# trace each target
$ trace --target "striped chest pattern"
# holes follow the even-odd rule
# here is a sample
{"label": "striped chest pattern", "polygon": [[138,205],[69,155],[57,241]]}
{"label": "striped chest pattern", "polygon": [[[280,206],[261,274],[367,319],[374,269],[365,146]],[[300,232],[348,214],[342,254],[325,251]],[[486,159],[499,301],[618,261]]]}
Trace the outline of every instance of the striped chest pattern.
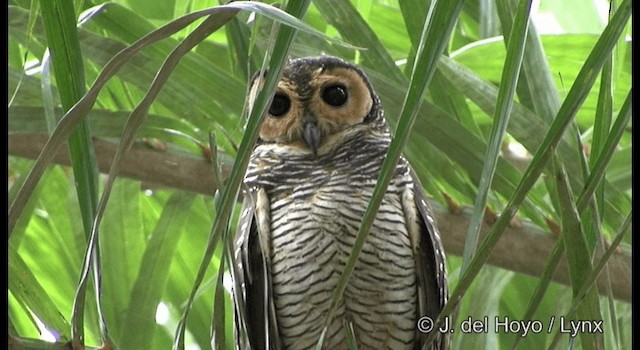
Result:
{"label": "striped chest pattern", "polygon": [[[270,144],[256,147],[244,182],[252,189],[265,188],[269,201],[268,213],[255,212],[258,218],[268,216],[270,235],[269,240],[274,303],[279,329],[286,348],[313,348],[322,329],[336,284],[346,264],[363,216],[374,188],[388,145],[388,138],[365,133],[346,141],[338,150],[315,156],[308,152],[300,152],[286,146]],[[325,342],[326,348],[346,348],[344,326],[352,327],[360,348],[411,348],[415,336],[416,304],[417,293],[415,265],[403,207],[403,193],[412,186],[407,163],[401,159],[362,251],[337,312],[329,329]]]}

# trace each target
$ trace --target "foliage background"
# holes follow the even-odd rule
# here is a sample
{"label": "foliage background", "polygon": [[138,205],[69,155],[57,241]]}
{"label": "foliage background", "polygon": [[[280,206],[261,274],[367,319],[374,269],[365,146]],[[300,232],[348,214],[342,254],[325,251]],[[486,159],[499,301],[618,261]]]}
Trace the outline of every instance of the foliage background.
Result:
{"label": "foliage background", "polygon": [[[100,227],[101,306],[110,336],[101,330],[94,288],[90,285],[84,311],[85,344],[95,347],[107,338],[123,349],[170,348],[209,242],[216,206],[214,196],[179,180],[168,185],[165,179],[132,175],[116,179]],[[518,2],[474,0],[464,4],[437,71],[405,150],[439,211],[473,207],[492,125],[498,87],[507,57],[501,30],[505,11]],[[227,175],[244,133],[243,107],[247,79],[261,66],[265,52],[272,52],[272,20],[242,12],[184,56],[158,95],[136,137],[134,148],[174,156],[180,161],[198,161]],[[15,348],[46,348],[43,340],[63,343],[72,339],[72,326],[79,314],[73,307],[88,241],[76,185],[79,175],[68,167],[56,165],[45,171],[9,237],[9,332]],[[289,53],[295,57],[328,53],[362,64],[381,97],[389,122],[396,127],[428,4],[421,1],[315,1],[303,21],[323,34],[368,50],[353,50],[308,33],[298,33]],[[24,144],[35,144],[53,131],[67,108],[59,97],[62,84],[55,79],[38,1],[10,0],[9,5],[8,71],[9,79],[9,199],[11,203],[32,164],[37,153],[21,154]],[[519,77],[535,88],[549,79],[555,85],[556,109],[565,99],[607,23],[606,1],[542,1],[532,4],[533,27],[528,33],[541,41],[541,48],[526,47],[525,56],[545,60],[549,70]],[[216,5],[207,1],[74,1],[85,84],[88,89],[110,58],[145,35],[179,16]],[[631,36],[627,28],[614,49],[608,78],[598,79],[557,149],[567,171],[571,198],[578,198],[589,170],[581,162],[582,154],[592,167],[631,88]],[[144,96],[154,75],[171,50],[197,26],[193,25],[141,51],[105,86],[88,116],[91,136],[112,145],[121,139],[126,120]],[[613,154],[596,192],[597,210],[593,204],[580,218],[589,253],[588,259],[597,262],[601,235],[611,242],[631,212],[631,122],[612,148]],[[528,97],[536,94],[520,86],[487,205],[491,212],[501,212],[521,179],[528,161],[545,135],[550,122]],[[542,279],[486,265],[467,289],[457,314],[460,319],[500,316],[522,319]],[[226,332],[216,334],[218,344],[232,337],[230,300],[227,292],[216,300],[214,292],[224,278],[217,279],[223,251],[218,247],[209,263],[186,323],[187,349],[212,348],[211,333],[222,324]],[[563,205],[550,169],[545,170],[517,215],[531,229],[552,235],[556,227],[566,227]],[[611,291],[601,291],[595,306],[605,322],[604,343],[608,349],[631,347],[631,305],[614,299]],[[574,304],[574,289],[552,282],[532,317],[548,325],[549,318],[565,315]],[[454,348],[510,348],[519,335],[489,332],[478,334],[459,334],[454,337]],[[552,346],[554,334],[542,333],[519,338],[518,349],[535,349]],[[451,289],[456,286],[461,273],[462,251],[447,251]],[[560,347],[593,348],[582,337],[572,338],[561,336]],[[218,158],[210,165],[210,132],[214,132]],[[631,255],[630,235],[625,236],[617,254]],[[137,166],[153,174],[153,161],[141,162]],[[203,173],[181,174],[198,184]],[[611,91],[610,108],[606,108],[602,92]],[[99,178],[101,192],[107,178],[102,174]],[[540,266],[548,257],[538,256]],[[515,252],[513,259],[528,252]]]}

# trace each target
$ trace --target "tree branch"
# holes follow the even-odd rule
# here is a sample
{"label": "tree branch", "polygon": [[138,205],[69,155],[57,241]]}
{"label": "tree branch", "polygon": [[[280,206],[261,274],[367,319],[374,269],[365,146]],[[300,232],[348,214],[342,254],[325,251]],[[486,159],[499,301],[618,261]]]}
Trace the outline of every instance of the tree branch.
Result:
{"label": "tree branch", "polygon": [[[213,167],[204,157],[200,158],[158,151],[144,145],[135,145],[124,159],[120,176],[140,180],[148,186],[168,187],[212,196],[219,184],[214,182]],[[556,239],[551,235],[534,226],[525,223],[522,228],[508,228],[496,246],[488,262],[493,265],[509,270],[533,276],[541,275],[545,258],[550,254]],[[465,236],[470,217],[470,210],[463,209],[460,214],[454,214],[434,203],[434,211],[445,249],[448,254],[460,255],[463,250]],[[613,255],[609,262],[609,271],[614,297],[627,302],[631,302],[631,252],[622,251]],[[47,139],[46,134],[9,134],[9,155],[35,159],[42,149]],[[117,144],[102,140],[94,140],[99,169],[102,173],[107,173],[116,149]],[[568,286],[569,280],[567,265],[564,258],[552,279]],[[53,161],[58,164],[69,165],[69,157],[66,151],[60,151]],[[223,178],[228,176],[231,165],[222,163],[221,167]],[[483,236],[488,232],[490,225],[485,222],[481,232]],[[602,277],[598,281],[598,289],[604,292],[604,281]]]}

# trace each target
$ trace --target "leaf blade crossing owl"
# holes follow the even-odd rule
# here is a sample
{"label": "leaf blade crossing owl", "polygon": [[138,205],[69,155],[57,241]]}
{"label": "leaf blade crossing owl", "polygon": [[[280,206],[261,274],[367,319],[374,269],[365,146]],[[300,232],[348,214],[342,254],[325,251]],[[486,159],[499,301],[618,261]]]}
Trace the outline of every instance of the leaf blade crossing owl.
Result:
{"label": "leaf blade crossing owl", "polygon": [[[345,265],[373,190],[391,139],[379,99],[364,72],[355,65],[334,57],[322,56],[292,60],[286,66],[263,124],[245,176],[246,191],[236,237],[233,274],[236,333],[239,348],[268,349],[314,349],[321,333],[335,286]],[[434,344],[423,344],[426,336],[417,330],[418,317],[428,316],[435,320],[448,298],[444,254],[431,209],[426,201],[422,187],[407,161],[401,157],[396,167],[395,172],[323,343],[326,349],[346,349],[348,338],[356,339],[358,349],[448,349],[449,336],[438,336]],[[263,72],[252,79],[249,97],[249,105],[261,87]]]}

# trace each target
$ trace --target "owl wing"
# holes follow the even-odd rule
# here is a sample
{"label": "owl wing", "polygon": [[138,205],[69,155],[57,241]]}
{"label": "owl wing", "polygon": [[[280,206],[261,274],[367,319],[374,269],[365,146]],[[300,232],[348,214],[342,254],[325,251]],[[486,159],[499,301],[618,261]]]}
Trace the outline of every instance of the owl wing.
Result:
{"label": "owl wing", "polygon": [[234,319],[236,334],[236,349],[281,349],[272,295],[271,273],[268,254],[264,254],[266,250],[261,243],[260,237],[268,237],[270,232],[258,232],[269,228],[264,223],[258,224],[258,216],[261,209],[257,204],[256,193],[247,192],[244,197],[243,207],[236,234],[234,258],[234,265],[232,271],[234,283],[233,289],[234,311]]}
{"label": "owl wing", "polygon": [[[411,170],[411,177],[413,181],[413,203],[407,205],[414,205],[417,210],[419,232],[414,233],[418,238],[418,246],[415,250],[416,268],[419,290],[419,317],[429,316],[434,322],[448,299],[448,289],[446,277],[445,256],[438,229],[435,224],[433,211],[426,199],[424,190],[415,172]],[[449,336],[440,334],[434,344],[422,344],[427,335],[420,335],[419,345],[423,349],[449,349]]]}

